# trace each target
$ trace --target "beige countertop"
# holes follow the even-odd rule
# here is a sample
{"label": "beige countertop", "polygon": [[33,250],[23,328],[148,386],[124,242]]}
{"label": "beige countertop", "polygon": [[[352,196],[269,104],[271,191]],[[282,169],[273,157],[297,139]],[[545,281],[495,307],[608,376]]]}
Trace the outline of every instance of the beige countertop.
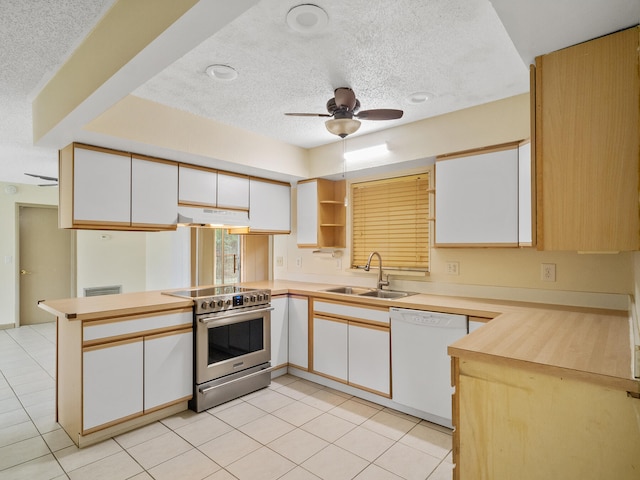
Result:
{"label": "beige countertop", "polygon": [[[640,380],[633,378],[631,334],[629,316],[625,311],[605,310],[437,295],[419,294],[394,300],[359,297],[322,292],[333,285],[278,280],[248,283],[243,285],[271,289],[272,296],[286,294],[310,295],[317,297],[371,305],[400,307],[451,313],[458,313],[492,320],[471,334],[449,346],[448,354],[461,358],[516,365],[523,368],[541,370],[557,376],[568,376],[598,383],[617,389],[640,393]],[[44,301],[39,306],[54,315],[72,320],[89,320],[163,311],[191,306],[192,300],[162,294],[158,291],[127,294]]]}

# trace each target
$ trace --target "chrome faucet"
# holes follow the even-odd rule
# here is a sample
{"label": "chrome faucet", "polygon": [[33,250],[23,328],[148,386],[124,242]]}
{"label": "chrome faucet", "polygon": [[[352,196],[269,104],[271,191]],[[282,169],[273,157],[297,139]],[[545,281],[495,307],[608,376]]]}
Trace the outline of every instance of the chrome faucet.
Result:
{"label": "chrome faucet", "polygon": [[366,264],[364,268],[365,271],[370,271],[371,261],[374,255],[378,256],[379,264],[379,271],[377,285],[377,289],[381,290],[383,286],[389,286],[388,275],[386,280],[382,279],[383,272],[382,267],[382,259],[380,254],[376,250],[369,255],[369,256]]}

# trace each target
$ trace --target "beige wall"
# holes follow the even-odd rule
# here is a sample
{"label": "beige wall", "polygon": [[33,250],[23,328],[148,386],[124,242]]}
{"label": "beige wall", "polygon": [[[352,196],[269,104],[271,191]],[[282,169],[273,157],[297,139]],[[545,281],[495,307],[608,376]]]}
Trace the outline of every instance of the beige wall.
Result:
{"label": "beige wall", "polygon": [[33,185],[13,184],[17,189],[17,193],[13,194],[6,193],[5,188],[11,184],[0,183],[0,328],[16,324],[18,319],[19,299],[18,287],[19,283],[19,260],[18,237],[19,226],[18,217],[18,205],[57,205],[58,199],[58,187],[40,187]]}
{"label": "beige wall", "polygon": [[[634,282],[639,283],[640,260],[636,260],[635,275],[633,253],[582,255],[575,252],[540,252],[532,248],[494,249],[483,248],[473,249],[431,248],[431,274],[418,276],[392,276],[391,287],[421,292],[463,295],[596,306],[627,309],[628,295],[634,293]],[[352,148],[369,146],[385,140],[388,144],[398,173],[402,171],[402,162],[425,158],[440,154],[528,138],[529,134],[529,95],[518,96],[417,122],[409,125],[355,138],[351,142]],[[315,253],[310,249],[297,249],[295,235],[296,197],[294,188],[292,200],[293,233],[290,237],[278,236],[274,238],[274,259],[283,258],[283,267],[275,267],[274,278],[280,278],[374,286],[376,273],[348,270],[350,252],[348,248],[341,251],[345,256],[340,260],[329,253]],[[342,165],[340,143],[312,150],[310,156],[314,176],[340,172]],[[541,263],[555,263],[557,271],[557,282],[542,282],[541,277]],[[446,261],[459,261],[460,274],[456,276],[446,274]],[[356,181],[364,172],[348,173],[347,182]]]}

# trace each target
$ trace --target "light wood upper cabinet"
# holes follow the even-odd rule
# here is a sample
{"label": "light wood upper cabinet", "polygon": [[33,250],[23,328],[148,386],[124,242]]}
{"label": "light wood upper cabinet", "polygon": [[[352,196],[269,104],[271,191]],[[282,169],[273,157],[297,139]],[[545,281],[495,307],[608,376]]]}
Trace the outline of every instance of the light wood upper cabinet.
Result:
{"label": "light wood upper cabinet", "polygon": [[346,248],[346,209],[344,202],[346,191],[346,181],[333,181],[322,179],[313,179],[313,180],[298,182],[297,189],[297,243],[299,247],[324,248]]}
{"label": "light wood upper cabinet", "polygon": [[179,164],[178,201],[179,205],[192,206],[213,207],[217,207],[217,171],[201,167]]}
{"label": "light wood upper cabinet", "polygon": [[518,188],[519,180],[518,155],[518,143],[510,143],[476,151],[466,152],[439,157],[435,169],[436,192],[435,199],[436,210],[435,239],[435,246],[518,246],[519,242]]}
{"label": "light wood upper cabinet", "polygon": [[264,181],[252,176],[250,180],[249,227],[249,233],[266,234],[289,234],[291,230],[290,213],[291,208],[290,203],[291,190],[289,184],[272,181]]}
{"label": "light wood upper cabinet", "polygon": [[177,163],[133,154],[131,161],[131,226],[154,230],[175,229],[177,221],[178,182],[178,168]]}
{"label": "light wood upper cabinet", "polygon": [[604,251],[638,250],[640,246],[638,209],[640,141],[639,118],[640,93],[639,62],[640,27],[635,27],[536,58],[535,77],[535,140],[538,208],[537,231],[539,249],[550,250]]}
{"label": "light wood upper cabinet", "polygon": [[249,208],[249,177],[242,175],[235,175],[226,173],[218,172],[217,181],[217,208],[224,208],[247,211]]}

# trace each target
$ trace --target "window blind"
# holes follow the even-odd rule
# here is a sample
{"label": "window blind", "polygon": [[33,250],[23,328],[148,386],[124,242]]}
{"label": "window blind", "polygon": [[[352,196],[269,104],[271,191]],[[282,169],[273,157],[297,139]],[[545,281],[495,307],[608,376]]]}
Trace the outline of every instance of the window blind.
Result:
{"label": "window blind", "polygon": [[382,257],[384,267],[421,270],[429,270],[429,193],[430,173],[426,172],[421,174],[351,184],[352,210],[352,267],[364,266],[371,251],[378,251]]}

